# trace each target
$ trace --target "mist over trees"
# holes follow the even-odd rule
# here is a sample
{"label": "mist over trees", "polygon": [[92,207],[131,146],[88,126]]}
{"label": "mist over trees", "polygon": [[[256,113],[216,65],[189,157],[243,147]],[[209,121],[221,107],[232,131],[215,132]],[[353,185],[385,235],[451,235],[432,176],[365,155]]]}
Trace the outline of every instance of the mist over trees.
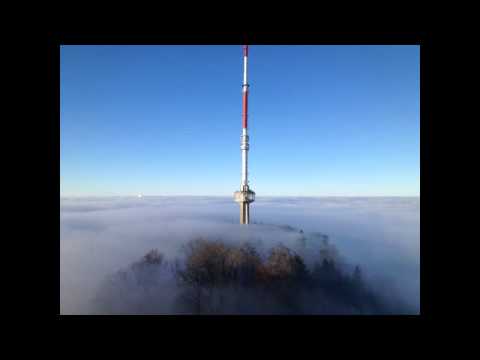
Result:
{"label": "mist over trees", "polygon": [[[184,244],[181,257],[168,262],[157,249],[150,250],[143,258],[109,277],[100,289],[95,300],[98,313],[117,314],[293,314],[378,314],[401,313],[408,310],[397,304],[389,304],[371,290],[364,280],[359,265],[350,274],[339,265],[337,250],[324,239],[316,260],[311,268],[306,265],[302,256],[284,245],[275,246],[263,257],[251,243],[233,244],[217,239],[198,238]],[[300,240],[305,241],[302,231]]]}

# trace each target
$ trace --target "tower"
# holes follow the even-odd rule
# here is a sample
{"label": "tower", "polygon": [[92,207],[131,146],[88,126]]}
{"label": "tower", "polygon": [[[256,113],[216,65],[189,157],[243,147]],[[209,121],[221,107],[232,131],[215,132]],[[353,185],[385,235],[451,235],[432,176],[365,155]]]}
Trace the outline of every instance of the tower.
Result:
{"label": "tower", "polygon": [[248,183],[248,153],[249,147],[248,124],[248,102],[249,86],[247,80],[248,50],[248,45],[243,45],[243,58],[244,64],[242,92],[242,128],[241,143],[240,143],[242,163],[241,172],[241,182],[240,191],[236,191],[234,194],[234,200],[240,204],[240,224],[249,224],[250,221],[249,204],[255,200],[255,193],[250,190]]}

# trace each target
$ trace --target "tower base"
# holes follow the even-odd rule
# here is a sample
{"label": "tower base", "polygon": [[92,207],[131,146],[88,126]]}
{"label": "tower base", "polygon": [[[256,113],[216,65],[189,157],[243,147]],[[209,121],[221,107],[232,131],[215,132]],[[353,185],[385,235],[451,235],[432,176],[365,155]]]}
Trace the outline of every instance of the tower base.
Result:
{"label": "tower base", "polygon": [[249,203],[247,202],[241,202],[240,205],[240,224],[249,224]]}

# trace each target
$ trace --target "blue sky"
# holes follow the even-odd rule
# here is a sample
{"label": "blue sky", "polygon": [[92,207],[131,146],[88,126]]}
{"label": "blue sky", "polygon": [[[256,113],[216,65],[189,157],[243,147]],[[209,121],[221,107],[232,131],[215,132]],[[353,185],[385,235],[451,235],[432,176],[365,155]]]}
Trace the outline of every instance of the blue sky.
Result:
{"label": "blue sky", "polygon": [[[61,196],[120,195],[232,195],[240,186],[240,163],[242,46],[61,46],[61,79],[60,170]],[[249,129],[250,135],[249,182],[257,195],[328,196],[420,196],[419,46],[279,46],[251,45],[249,53]]]}

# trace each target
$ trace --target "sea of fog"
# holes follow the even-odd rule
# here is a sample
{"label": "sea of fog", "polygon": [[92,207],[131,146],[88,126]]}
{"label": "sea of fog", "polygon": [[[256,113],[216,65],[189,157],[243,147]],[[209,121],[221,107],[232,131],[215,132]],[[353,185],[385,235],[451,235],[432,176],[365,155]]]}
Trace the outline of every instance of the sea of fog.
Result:
{"label": "sea of fog", "polygon": [[[145,197],[140,198],[134,197],[88,198],[61,198],[60,229],[60,292],[61,314],[88,314],[93,312],[92,299],[105,277],[135,262],[151,249],[157,248],[168,258],[175,258],[180,253],[182,245],[188,241],[199,236],[235,241],[255,240],[257,246],[266,250],[270,247],[279,243],[289,246],[293,244],[292,233],[271,225],[288,225],[308,233],[326,233],[345,263],[361,266],[364,275],[372,285],[386,296],[398,297],[418,314],[420,306],[420,197],[321,197],[317,198],[275,197],[258,197],[251,207],[251,221],[256,223],[246,226],[238,225],[239,207],[230,197]],[[315,247],[309,247],[311,252],[315,252]]]}

